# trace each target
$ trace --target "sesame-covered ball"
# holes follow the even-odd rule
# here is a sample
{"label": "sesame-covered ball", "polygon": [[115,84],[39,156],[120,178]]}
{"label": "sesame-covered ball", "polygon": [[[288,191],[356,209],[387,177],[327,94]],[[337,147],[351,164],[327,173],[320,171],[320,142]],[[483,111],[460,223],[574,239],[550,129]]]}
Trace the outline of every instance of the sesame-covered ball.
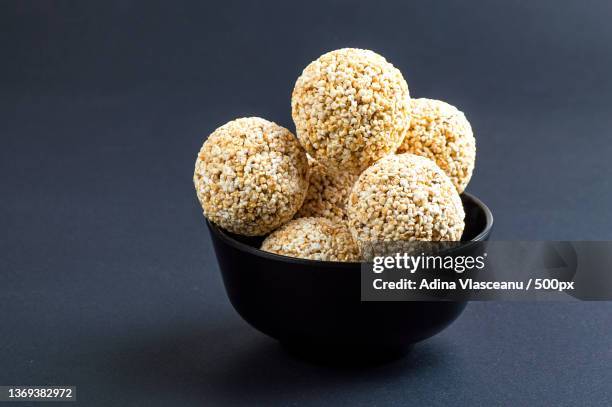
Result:
{"label": "sesame-covered ball", "polygon": [[275,231],[266,238],[262,244],[261,249],[269,252],[287,256],[314,260],[350,262],[359,260],[359,251],[345,223],[319,217],[307,217],[292,220]]}
{"label": "sesame-covered ball", "polygon": [[460,193],[464,191],[472,175],[475,163],[476,150],[475,141],[471,126],[464,114],[454,106],[439,100],[421,98],[411,100],[411,124],[402,144],[398,149],[398,153],[408,152],[432,159],[449,177]]}
{"label": "sesame-covered ball", "polygon": [[350,194],[347,209],[350,230],[360,246],[378,242],[419,241],[459,241],[464,228],[464,210],[458,192],[446,174],[429,159],[411,154],[401,154],[385,157],[361,174]]}
{"label": "sesame-covered ball", "polygon": [[306,154],[290,131],[274,123],[261,118],[252,117],[233,120],[215,130],[204,143],[198,155],[195,166],[194,181],[196,192],[206,217],[214,223],[231,232],[249,236],[264,235],[291,219],[302,204],[308,187],[308,166]]}
{"label": "sesame-covered ball", "polygon": [[292,95],[292,115],[300,142],[315,160],[337,172],[347,171],[357,175],[383,156],[395,152],[401,143],[409,123],[409,93],[408,86],[400,71],[380,55],[368,50],[345,48],[326,53],[308,65],[297,80]]}
{"label": "sesame-covered ball", "polygon": [[297,213],[295,217],[324,217],[329,219],[343,221],[347,220],[345,208],[351,189],[358,177],[350,173],[332,173],[323,166],[310,157],[308,157],[310,171],[309,180],[309,187],[303,205]]}

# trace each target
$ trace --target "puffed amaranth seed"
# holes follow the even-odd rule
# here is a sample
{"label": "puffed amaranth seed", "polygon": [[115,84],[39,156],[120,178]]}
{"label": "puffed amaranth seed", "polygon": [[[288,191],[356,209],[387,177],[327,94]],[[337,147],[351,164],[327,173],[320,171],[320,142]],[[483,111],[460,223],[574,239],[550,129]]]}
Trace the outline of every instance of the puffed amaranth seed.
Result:
{"label": "puffed amaranth seed", "polygon": [[309,154],[318,162],[336,172],[348,171],[356,175],[384,156],[395,152],[402,142],[409,124],[409,93],[408,86],[400,71],[383,57],[369,50],[346,48],[326,53],[308,65],[297,80],[292,95],[292,114],[299,140]]}
{"label": "puffed amaranth seed", "polygon": [[333,261],[350,262],[359,260],[359,251],[345,223],[319,217],[307,217],[292,220],[269,235],[262,244],[261,249],[268,252],[293,257],[324,261]]}
{"label": "puffed amaranth seed", "polygon": [[443,171],[436,166],[434,162],[426,158],[406,153],[398,155],[387,156],[362,173],[352,189],[347,208],[350,229],[353,236],[363,250],[365,245],[380,242],[418,241],[459,241],[464,228],[464,211],[459,194],[450,180]]}
{"label": "puffed amaranth seed", "polygon": [[357,176],[347,172],[339,173],[332,173],[323,166],[310,157],[308,157],[310,171],[309,180],[309,186],[306,197],[302,206],[295,217],[323,217],[334,220],[343,221],[347,221],[346,210],[346,203]]}
{"label": "puffed amaranth seed", "polygon": [[205,215],[212,222],[231,232],[249,236],[264,235],[291,219],[303,203],[308,186],[308,166],[306,154],[290,131],[274,123],[261,118],[252,117],[233,120],[215,130],[204,143],[197,157],[194,174],[194,186]]}
{"label": "puffed amaranth seed", "polygon": [[471,125],[462,112],[452,105],[439,100],[421,98],[411,100],[411,125],[403,142],[397,153],[407,152],[432,159],[449,176],[459,193],[464,191],[470,180],[475,165],[476,145]]}

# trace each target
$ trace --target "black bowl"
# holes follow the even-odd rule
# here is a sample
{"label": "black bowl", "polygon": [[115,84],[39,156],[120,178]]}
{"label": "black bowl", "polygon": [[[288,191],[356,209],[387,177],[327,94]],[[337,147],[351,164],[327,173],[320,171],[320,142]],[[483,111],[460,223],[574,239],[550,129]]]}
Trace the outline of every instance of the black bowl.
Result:
{"label": "black bowl", "polygon": [[[412,344],[432,336],[444,329],[458,317],[466,306],[466,302],[437,301],[433,302],[362,302],[360,287],[360,264],[306,260],[277,255],[259,250],[263,237],[245,237],[229,233],[212,224],[207,222],[227,293],[236,311],[253,327],[293,348],[316,354],[357,353],[362,356],[397,354]],[[483,247],[472,242],[489,240],[493,219],[490,209],[473,195],[465,193],[461,195],[466,215],[466,224],[461,244],[452,251],[463,256]]]}

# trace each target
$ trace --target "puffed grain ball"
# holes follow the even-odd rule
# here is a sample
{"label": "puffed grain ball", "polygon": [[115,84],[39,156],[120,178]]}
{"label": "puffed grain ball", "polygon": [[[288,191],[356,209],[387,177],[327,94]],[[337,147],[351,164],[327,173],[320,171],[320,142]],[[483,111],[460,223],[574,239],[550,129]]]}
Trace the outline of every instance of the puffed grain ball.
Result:
{"label": "puffed grain ball", "polygon": [[408,152],[432,159],[449,177],[460,193],[464,191],[472,175],[475,163],[476,151],[475,140],[471,126],[464,114],[454,106],[439,100],[421,98],[411,100],[411,124],[403,143],[398,149],[398,153]]}
{"label": "puffed grain ball", "polygon": [[329,219],[320,217],[306,217],[292,220],[275,231],[266,238],[262,244],[261,249],[265,251],[291,257],[325,261],[333,261],[350,262],[359,260],[359,251],[345,223],[333,221]]}
{"label": "puffed grain ball", "polygon": [[459,241],[464,228],[464,211],[459,194],[448,177],[430,159],[410,154],[386,156],[361,174],[351,192],[347,209],[351,233],[362,249],[367,243],[409,241]]}
{"label": "puffed grain ball", "polygon": [[308,186],[308,166],[306,154],[290,131],[274,123],[261,118],[252,117],[233,120],[215,130],[204,143],[198,155],[195,166],[194,181],[196,192],[206,217],[214,223],[231,232],[249,236],[264,235],[291,219],[303,203]]}
{"label": "puffed grain ball", "polygon": [[347,171],[357,175],[383,156],[395,152],[402,142],[409,123],[409,93],[408,86],[400,71],[383,57],[369,50],[346,48],[326,53],[308,65],[297,80],[292,95],[292,115],[300,142],[315,160],[337,172]]}
{"label": "puffed grain ball", "polygon": [[296,217],[323,217],[334,220],[343,221],[347,220],[345,208],[351,189],[358,176],[346,172],[342,173],[332,173],[323,166],[310,157],[308,157],[309,167],[309,186],[304,203],[296,215]]}

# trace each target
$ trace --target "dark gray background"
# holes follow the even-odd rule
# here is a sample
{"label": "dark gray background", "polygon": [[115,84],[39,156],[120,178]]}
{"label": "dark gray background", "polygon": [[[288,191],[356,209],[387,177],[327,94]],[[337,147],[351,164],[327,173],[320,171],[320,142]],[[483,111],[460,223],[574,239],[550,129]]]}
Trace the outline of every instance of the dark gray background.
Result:
{"label": "dark gray background", "polygon": [[477,169],[468,189],[489,204],[496,218],[495,239],[611,239],[612,71],[612,4],[608,1],[393,1],[217,2],[53,1],[0,1],[0,384],[77,385],[81,405],[200,405],[258,403],[289,405],[343,404],[604,405],[612,403],[612,317],[610,303],[472,303],[461,318],[442,334],[421,344],[405,359],[371,369],[328,368],[289,357],[276,343],[248,327],[231,308],[224,291],[190,178],[196,153],[207,133],[237,116],[260,115],[291,128],[290,95],[294,81],[307,63],[325,51],[346,46],[372,48],[385,56],[403,71],[413,96],[445,99],[465,111],[475,130],[478,147]]}

